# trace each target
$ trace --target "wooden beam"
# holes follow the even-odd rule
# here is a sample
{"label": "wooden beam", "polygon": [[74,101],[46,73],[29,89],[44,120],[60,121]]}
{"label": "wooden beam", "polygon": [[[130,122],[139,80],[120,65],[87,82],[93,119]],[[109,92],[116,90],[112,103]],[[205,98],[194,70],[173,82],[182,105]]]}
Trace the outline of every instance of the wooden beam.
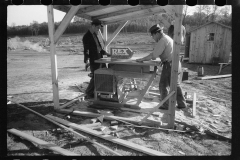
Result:
{"label": "wooden beam", "polygon": [[103,135],[102,132],[96,131],[86,127],[72,123],[54,116],[47,115],[48,118],[50,118],[55,121],[63,124],[70,127],[81,131],[98,137],[118,144],[138,151],[144,153],[148,155],[155,156],[168,156],[168,154],[163,153],[146,147],[138,145],[139,144],[132,143],[132,142],[117,138],[114,137],[109,135]]}
{"label": "wooden beam", "polygon": [[[76,115],[89,117],[93,117],[95,118],[101,116],[101,114],[84,111],[76,110],[73,111],[73,113],[71,109],[58,109],[60,110],[55,110],[60,113],[66,113],[64,114],[71,113],[71,111],[73,115]],[[125,117],[113,116],[104,116],[104,119],[111,120],[121,120],[132,123],[138,125],[140,121],[133,120],[129,118]],[[151,120],[147,120],[149,121],[142,122],[142,125],[151,126],[158,126],[160,125],[159,122]]]}
{"label": "wooden beam", "polygon": [[56,44],[58,41],[60,37],[63,33],[69,24],[72,19],[79,9],[81,5],[76,5],[78,6],[72,6],[70,10],[68,12],[64,17],[57,29],[54,35],[54,43]]}
{"label": "wooden beam", "polygon": [[[54,5],[53,8],[59,10],[63,12],[68,13],[71,7],[71,5],[65,5],[67,6],[63,5]],[[79,17],[84,18],[90,20],[91,20],[91,16],[81,13],[83,14],[79,15],[76,13],[75,15]]]}
{"label": "wooden beam", "polygon": [[105,46],[105,47],[109,47],[108,46],[114,39],[122,29],[123,27],[129,23],[129,21],[124,21],[126,22],[121,23],[119,26],[112,35],[111,38],[110,37]]}
{"label": "wooden beam", "polygon": [[193,105],[192,116],[195,117],[196,115],[196,93],[193,93]]}
{"label": "wooden beam", "polygon": [[111,17],[123,15],[129,13],[131,13],[137,11],[149,9],[157,6],[151,5],[141,5],[139,6],[127,9],[124,9],[122,10],[109,13],[97,16],[94,16],[93,19],[102,19]]}
{"label": "wooden beam", "polygon": [[[167,12],[163,9],[154,9],[154,11],[152,7],[151,9],[144,10],[144,12],[138,14],[134,13],[136,14],[129,14],[129,16],[124,16],[119,18],[115,18],[112,20],[105,20],[107,21],[106,24],[116,23],[128,20],[134,20],[136,19],[145,17],[160,13],[165,13]],[[158,8],[159,8],[159,6],[155,7]]]}
{"label": "wooden beam", "polygon": [[227,74],[225,75],[211,76],[201,77],[197,77],[198,80],[203,80],[210,79],[223,78],[230,77],[233,75],[231,74]]}
{"label": "wooden beam", "polygon": [[[61,124],[60,124],[45,116],[35,111],[33,111],[33,110],[26,107],[25,106],[15,102],[11,100],[11,102],[12,102],[18,105],[19,106],[24,108],[31,112],[32,112],[45,119],[60,127],[65,129],[66,130],[67,130],[75,134],[75,135],[88,141],[107,150],[115,155],[122,155],[118,153],[105,146],[98,143],[94,141],[93,141],[87,137],[86,137],[75,131],[70,128],[66,127]],[[8,100],[10,100],[9,98]]]}
{"label": "wooden beam", "polygon": [[[181,33],[182,17],[183,19],[182,13],[183,9],[183,5],[177,5],[175,9],[176,9],[175,14],[174,34],[173,55],[171,73],[170,92],[177,91],[178,69],[179,65],[179,56],[181,44]],[[176,97],[177,95],[175,94],[169,98],[169,114],[168,118],[169,118],[168,122],[169,128],[173,128],[174,126],[175,115]]]}
{"label": "wooden beam", "polygon": [[106,5],[108,6],[100,5],[90,5],[92,6],[83,7],[85,8],[80,8],[78,12],[76,13],[79,14],[86,13],[99,11],[100,10],[104,10],[108,8],[114,7],[116,5]]}
{"label": "wooden beam", "polygon": [[150,111],[147,116],[146,116],[141,120],[139,124],[141,124],[154,112],[161,106],[170,98],[174,95],[175,91],[172,91],[168,96],[164,98],[161,102]]}
{"label": "wooden beam", "polygon": [[22,138],[35,143],[38,145],[39,145],[44,148],[46,148],[50,150],[54,151],[61,154],[61,155],[68,156],[80,156],[80,155],[67,150],[60,147],[52,143],[47,142],[32,136],[33,135],[30,135],[15,129],[8,129],[10,130],[6,130],[9,132],[20,137],[22,137]]}
{"label": "wooden beam", "polygon": [[104,50],[107,51],[107,47],[106,44],[108,39],[107,26],[108,25],[104,25],[103,30],[103,34],[104,46]]}
{"label": "wooden beam", "polygon": [[53,7],[54,6],[51,5],[47,6],[48,24],[48,28],[50,44],[50,48],[51,62],[51,72],[52,76],[53,94],[54,107],[55,109],[59,108],[59,97],[58,80],[57,63],[56,46],[55,47],[54,35],[55,31],[54,24],[54,20]]}

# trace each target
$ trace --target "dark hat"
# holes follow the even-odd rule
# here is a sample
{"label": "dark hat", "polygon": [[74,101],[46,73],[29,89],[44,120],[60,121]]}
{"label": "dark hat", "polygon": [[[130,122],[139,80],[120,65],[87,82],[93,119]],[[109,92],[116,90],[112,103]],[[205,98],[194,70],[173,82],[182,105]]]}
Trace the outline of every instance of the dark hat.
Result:
{"label": "dark hat", "polygon": [[153,25],[149,30],[150,33],[152,34],[157,32],[158,31],[163,30],[164,27],[159,25],[160,24],[155,24],[157,25]]}
{"label": "dark hat", "polygon": [[101,25],[102,28],[103,26],[103,25],[101,21],[97,19],[94,19],[91,23],[91,24],[96,26]]}

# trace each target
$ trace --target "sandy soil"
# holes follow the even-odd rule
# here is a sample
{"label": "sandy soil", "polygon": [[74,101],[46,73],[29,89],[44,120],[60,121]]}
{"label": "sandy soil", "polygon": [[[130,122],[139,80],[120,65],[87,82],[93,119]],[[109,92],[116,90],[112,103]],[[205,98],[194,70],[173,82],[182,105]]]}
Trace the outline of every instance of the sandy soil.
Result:
{"label": "sandy soil", "polygon": [[[61,113],[55,113],[52,101],[53,99],[49,47],[45,47],[46,52],[38,52],[32,49],[25,50],[21,48],[7,52],[7,92],[8,96],[13,96],[12,100],[23,104],[40,113],[44,114],[53,113],[61,117]],[[189,80],[182,83],[183,91],[189,94],[196,93],[198,100],[195,119],[191,117],[192,107],[182,110],[176,109],[176,120],[200,127],[214,132],[223,136],[231,138],[232,132],[232,117],[231,78],[225,78],[206,80],[197,80],[197,68],[200,64],[193,64],[183,63],[183,68],[188,68],[189,76]],[[231,143],[206,135],[193,132],[187,133],[165,132],[158,130],[150,130],[137,128],[135,132],[140,132],[149,131],[143,136],[135,135],[129,129],[119,133],[121,138],[172,155],[231,155]],[[7,124],[8,128],[15,128],[46,141],[51,142],[81,155],[112,155],[99,147],[93,145],[75,137],[70,133],[63,130],[53,130],[58,127],[14,104],[9,104],[7,111]],[[57,51],[58,81],[59,87],[60,105],[76,97],[81,93],[76,86],[89,81],[88,72],[84,68],[81,38],[81,36],[65,36],[61,38]],[[151,52],[153,40],[146,34],[122,34],[115,39],[112,46],[127,46],[138,53],[133,57],[139,57]],[[17,155],[59,155],[46,149],[39,149],[33,144],[8,133],[7,140],[8,156]],[[101,139],[82,133],[84,135],[96,140],[96,141],[116,150],[123,155],[139,156],[144,154],[113,143],[107,142]],[[219,66],[207,65],[200,65],[204,67],[205,75],[216,75]],[[72,116],[70,121],[81,123],[90,123],[89,118],[77,116]],[[35,43],[45,39],[45,37],[27,37],[23,40],[27,39]],[[231,66],[224,68],[221,74],[231,74]],[[157,77],[152,89],[157,88],[159,76]],[[160,112],[160,118],[162,113]]]}

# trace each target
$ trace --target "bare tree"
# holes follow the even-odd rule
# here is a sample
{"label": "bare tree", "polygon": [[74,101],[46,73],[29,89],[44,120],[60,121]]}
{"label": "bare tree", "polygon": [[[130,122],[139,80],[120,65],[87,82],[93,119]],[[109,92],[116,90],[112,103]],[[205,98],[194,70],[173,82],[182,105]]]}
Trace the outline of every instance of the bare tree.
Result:
{"label": "bare tree", "polygon": [[202,21],[204,17],[203,16],[204,11],[206,7],[206,5],[197,5],[196,8],[196,10],[198,14],[197,23],[198,21],[198,26],[202,24]]}
{"label": "bare tree", "polygon": [[218,8],[220,8],[216,5],[213,5],[212,8],[212,12],[211,21],[215,21],[218,13]]}
{"label": "bare tree", "polygon": [[185,22],[185,18],[188,13],[188,5],[184,5],[183,8],[183,19],[182,23],[184,26]]}
{"label": "bare tree", "polygon": [[36,37],[38,34],[39,29],[39,25],[37,21],[33,21],[30,25],[30,28],[32,32],[32,36],[35,31],[35,33]]}
{"label": "bare tree", "polygon": [[16,25],[17,24],[13,22],[11,25],[11,27],[15,27]]}
{"label": "bare tree", "polygon": [[210,18],[209,18],[211,15],[212,9],[212,5],[206,5],[204,9],[205,15],[206,13],[205,22],[211,21],[210,20]]}

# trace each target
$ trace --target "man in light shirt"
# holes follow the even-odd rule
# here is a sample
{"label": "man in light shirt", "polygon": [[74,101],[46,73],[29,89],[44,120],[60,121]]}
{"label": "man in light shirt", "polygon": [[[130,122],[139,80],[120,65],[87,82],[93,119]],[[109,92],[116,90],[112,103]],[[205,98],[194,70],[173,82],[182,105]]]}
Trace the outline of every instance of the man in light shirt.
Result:
{"label": "man in light shirt", "polygon": [[[170,88],[171,72],[172,61],[173,51],[173,39],[171,38],[167,35],[163,33],[163,27],[162,27],[158,24],[156,24],[149,29],[150,34],[151,32],[151,36],[156,42],[156,43],[154,47],[154,51],[148,55],[142,58],[136,59],[137,62],[141,62],[156,59],[158,56],[161,60],[162,64],[162,71],[159,84],[160,98],[160,100],[163,100],[169,93]],[[178,72],[177,93],[177,108],[182,109],[182,108],[186,108],[186,101],[183,95],[182,88],[181,90],[180,83],[181,63],[179,62]],[[166,101],[163,105],[158,108],[167,110],[168,108],[168,101]]]}

